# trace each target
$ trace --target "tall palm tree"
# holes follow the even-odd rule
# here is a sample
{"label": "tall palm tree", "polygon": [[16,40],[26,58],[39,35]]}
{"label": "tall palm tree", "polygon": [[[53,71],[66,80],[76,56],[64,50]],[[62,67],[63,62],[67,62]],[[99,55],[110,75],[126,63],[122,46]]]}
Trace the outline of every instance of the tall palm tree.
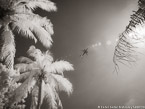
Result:
{"label": "tall palm tree", "polygon": [[142,46],[140,45],[145,43],[145,30],[144,32],[145,28],[145,0],[139,0],[138,3],[138,10],[136,11],[132,11],[135,13],[130,17],[131,19],[131,21],[130,21],[128,26],[126,28],[124,32],[119,35],[119,40],[115,48],[114,57],[113,59],[116,66],[116,71],[118,67],[118,62],[125,64],[126,64],[126,62],[130,64],[133,62],[133,63],[137,61],[138,53],[140,53],[139,50],[139,48]]}
{"label": "tall palm tree", "polygon": [[10,101],[8,105],[11,106],[12,106],[16,103],[27,97],[28,91],[31,95],[31,100],[32,98],[31,107],[29,108],[34,109],[40,109],[41,106],[44,101],[47,105],[49,109],[56,109],[60,108],[62,109],[62,106],[61,101],[58,94],[58,91],[63,91],[68,93],[66,94],[71,94],[72,90],[72,84],[63,76],[63,72],[66,71],[73,70],[72,64],[69,63],[69,62],[61,60],[62,61],[53,61],[53,58],[49,52],[42,53],[39,49],[37,49],[33,46],[31,46],[27,53],[28,53],[29,57],[30,57],[34,58],[32,59],[26,57],[22,57],[18,58],[18,61],[21,63],[16,64],[15,67],[21,74],[20,76],[16,76],[14,80],[15,81],[23,81],[23,82],[10,96]]}
{"label": "tall palm tree", "polygon": [[40,8],[46,11],[55,11],[56,9],[56,7],[54,3],[48,0],[0,0],[0,62],[4,63],[8,69],[13,69],[14,60],[15,54],[14,32],[19,32],[22,36],[33,39],[36,43],[38,39],[43,45],[43,46],[47,48],[51,46],[52,41],[51,36],[53,33],[53,29],[50,20],[45,17],[42,17],[34,13],[34,10],[39,7]]}

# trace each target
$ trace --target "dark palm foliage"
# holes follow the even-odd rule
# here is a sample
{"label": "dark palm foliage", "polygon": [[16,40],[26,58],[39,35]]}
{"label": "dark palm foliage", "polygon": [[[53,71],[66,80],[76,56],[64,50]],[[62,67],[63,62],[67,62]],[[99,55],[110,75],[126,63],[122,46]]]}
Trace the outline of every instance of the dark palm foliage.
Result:
{"label": "dark palm foliage", "polygon": [[119,35],[119,40],[115,48],[114,57],[113,59],[116,66],[116,70],[119,70],[117,69],[118,67],[118,62],[125,64],[126,62],[130,64],[133,62],[133,63],[137,61],[138,52],[139,54],[140,52],[138,50],[145,41],[144,38],[145,40],[145,0],[139,0],[138,3],[138,10],[133,12],[135,13],[134,14],[130,16],[131,20],[123,33]]}

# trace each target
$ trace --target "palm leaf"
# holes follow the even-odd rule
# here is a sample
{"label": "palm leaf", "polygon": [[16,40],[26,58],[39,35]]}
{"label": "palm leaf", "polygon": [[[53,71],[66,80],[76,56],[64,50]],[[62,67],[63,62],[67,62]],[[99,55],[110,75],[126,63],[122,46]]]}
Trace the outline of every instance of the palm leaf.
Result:
{"label": "palm leaf", "polygon": [[17,64],[13,67],[16,69],[20,72],[26,72],[36,69],[38,69],[38,66],[34,63],[28,64],[22,63],[18,63],[20,64]]}
{"label": "palm leaf", "polygon": [[28,20],[27,21],[28,16],[24,14],[18,15],[20,14],[13,16],[11,16],[11,19],[15,22],[11,22],[10,24],[10,28],[14,31],[18,32],[19,33],[23,36],[27,38],[33,39],[35,42],[36,44],[37,40],[34,35],[30,29],[30,26],[32,29],[33,25],[32,22]]}
{"label": "palm leaf", "polygon": [[33,77],[36,72],[31,72],[31,74],[27,80],[26,79],[24,83],[23,83],[15,90],[14,91],[11,96],[10,99],[9,105],[11,106],[15,104],[16,103],[20,102],[22,98],[23,99],[27,97],[27,93],[31,91],[31,90],[34,86],[36,83],[36,79]]}
{"label": "palm leaf", "polygon": [[31,45],[28,50],[27,53],[29,57],[32,53],[34,53],[36,49],[34,45]]}
{"label": "palm leaf", "polygon": [[62,103],[58,94],[56,92],[55,94],[56,98],[57,106],[59,109],[63,109]]}
{"label": "palm leaf", "polygon": [[51,72],[53,73],[57,73],[63,75],[64,70],[65,71],[69,71],[74,70],[73,65],[66,61],[60,60],[62,61],[56,61],[51,64],[49,68],[48,66],[46,69]]}
{"label": "palm leaf", "polygon": [[[23,14],[23,15],[20,16],[22,17],[18,17],[18,14],[16,17],[16,15],[10,18],[12,19],[16,22],[11,23],[11,26],[12,30],[15,30],[27,36],[27,37],[31,37],[29,38],[34,39],[35,42],[37,42],[37,39],[47,48],[51,46],[52,42],[52,40],[51,35],[52,31],[50,22],[49,23],[50,26],[46,27],[44,24],[44,22],[47,20],[44,20],[40,17],[39,17],[36,15],[27,15]],[[41,20],[43,20],[43,21],[42,23]],[[45,22],[47,23],[49,21]],[[44,29],[47,28],[49,29]]]}
{"label": "palm leaf", "polygon": [[45,95],[44,97],[44,101],[45,101],[47,105],[48,103],[48,107],[51,109],[57,109],[57,104],[55,98],[55,91],[49,84],[45,84],[45,86],[43,90]]}
{"label": "palm leaf", "polygon": [[50,34],[52,34],[50,35],[54,34],[53,27],[53,25],[50,20],[45,17],[43,18],[39,16],[35,15],[33,18],[33,22],[35,23],[36,22],[42,27]]}
{"label": "palm leaf", "polygon": [[54,87],[58,89],[57,90],[66,92],[69,96],[73,91],[72,84],[69,82],[70,81],[62,76],[54,74],[52,74],[52,76],[54,79],[54,81],[52,81],[56,83],[51,83],[51,84],[55,85],[53,84],[57,85]]}
{"label": "palm leaf", "polygon": [[144,46],[145,41],[144,36],[145,38],[145,30],[144,32],[145,26],[145,12],[144,14],[145,10],[145,1],[143,0],[139,0],[138,3],[138,10],[133,12],[135,13],[129,17],[131,18],[131,19],[129,23],[124,32],[122,32],[119,36],[119,40],[115,48],[114,54],[113,61],[115,65],[115,70],[118,71],[119,65],[118,67],[118,63],[125,64],[125,65],[129,65],[129,66],[136,62],[138,60],[138,56],[143,53],[141,53],[141,48],[143,48],[139,45],[143,44]]}
{"label": "palm leaf", "polygon": [[56,11],[57,8],[56,7],[54,3],[48,0],[30,0],[26,5],[27,7],[32,9],[33,10],[37,8],[38,7],[44,10],[49,11]]}
{"label": "palm leaf", "polygon": [[31,9],[33,10],[37,8],[38,7],[44,10],[49,11],[56,11],[57,8],[56,7],[54,3],[48,0],[15,0],[15,2],[14,2],[12,7],[11,8],[17,7],[23,5],[27,6],[24,8],[28,7],[26,8]]}
{"label": "palm leaf", "polygon": [[31,72],[27,72],[23,73],[17,76],[13,77],[13,82],[25,81],[29,76]]}
{"label": "palm leaf", "polygon": [[21,56],[22,57],[17,58],[17,61],[20,63],[24,63],[29,64],[33,62],[30,58],[25,57]]}
{"label": "palm leaf", "polygon": [[13,69],[14,61],[15,53],[15,49],[14,36],[10,30],[8,30],[5,28],[6,29],[1,32],[0,41],[0,61],[4,63],[8,69]]}
{"label": "palm leaf", "polygon": [[44,29],[37,26],[33,26],[35,27],[31,28],[31,32],[32,30],[34,34],[38,40],[42,43],[44,47],[49,48],[52,44],[52,39],[50,34]]}

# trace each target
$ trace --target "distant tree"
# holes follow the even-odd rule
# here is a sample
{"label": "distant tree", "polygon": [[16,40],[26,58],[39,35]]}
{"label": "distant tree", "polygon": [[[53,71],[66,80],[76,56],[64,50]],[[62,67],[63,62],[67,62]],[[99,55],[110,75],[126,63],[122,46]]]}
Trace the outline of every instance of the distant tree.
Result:
{"label": "distant tree", "polygon": [[56,9],[56,7],[54,3],[48,0],[0,0],[0,62],[1,62],[9,69],[13,69],[14,60],[15,54],[15,46],[14,35],[14,31],[20,33],[21,35],[22,36],[34,39],[35,42],[37,42],[37,38],[43,45],[43,46],[47,48],[51,46],[51,42],[52,42],[51,36],[53,33],[53,29],[50,20],[45,17],[42,17],[37,14],[33,13],[36,8],[40,8],[46,11],[55,11]]}
{"label": "distant tree", "polygon": [[10,99],[8,105],[8,106],[13,107],[17,104],[22,100],[28,96],[28,92],[30,94],[31,98],[31,104],[30,109],[40,109],[42,102],[45,102],[47,104],[48,108],[49,109],[62,109],[62,106],[61,101],[58,94],[59,91],[63,91],[68,93],[68,95],[71,94],[72,90],[72,84],[64,77],[63,72],[73,70],[73,66],[69,62],[61,60],[62,61],[53,61],[53,57],[51,55],[49,51],[47,51],[43,53],[38,49],[37,49],[33,46],[31,46],[27,53],[28,53],[28,56],[32,58],[22,57],[18,58],[18,61],[19,63],[15,65],[15,68],[21,73],[19,76],[15,76],[14,81],[19,82],[21,81],[23,83],[17,88],[9,95]]}
{"label": "distant tree", "polygon": [[118,70],[118,62],[122,63],[123,64],[131,64],[133,61],[133,63],[137,61],[138,53],[141,53],[137,49],[141,47],[141,44],[145,44],[145,0],[139,0],[138,3],[138,10],[136,11],[132,11],[135,13],[130,17],[131,19],[131,21],[130,21],[128,26],[126,28],[124,32],[119,35],[119,39],[117,45],[116,44],[113,60],[116,66],[116,70]]}

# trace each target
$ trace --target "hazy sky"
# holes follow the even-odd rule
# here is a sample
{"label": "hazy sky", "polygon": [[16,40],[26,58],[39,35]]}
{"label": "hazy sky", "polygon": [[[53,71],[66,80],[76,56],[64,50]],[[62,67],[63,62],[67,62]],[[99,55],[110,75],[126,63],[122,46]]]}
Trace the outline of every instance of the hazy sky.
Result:
{"label": "hazy sky", "polygon": [[[65,75],[72,83],[74,87],[74,93],[69,97],[62,93],[61,97],[64,109],[97,109],[98,106],[103,105],[109,106],[128,105],[138,105],[143,107],[145,99],[145,84],[144,86],[145,78],[144,66],[145,61],[139,62],[134,66],[129,69],[129,68],[122,66],[121,65],[119,74],[113,73],[114,67],[112,60],[115,44],[119,34],[124,31],[129,22],[132,11],[137,8],[137,0],[52,0],[57,4],[58,10],[57,12],[49,13],[42,11],[38,10],[38,13],[41,13],[42,16],[48,16],[51,20],[54,25],[54,35],[52,36],[54,41],[53,46],[51,50],[56,60],[62,59],[66,60],[70,62],[74,65],[75,71],[71,72],[66,72]],[[88,47],[90,47],[88,56],[85,56],[82,58],[79,57],[81,50]],[[17,56],[21,54],[25,50],[29,44],[23,43],[23,49],[19,49],[20,53],[17,53]],[[21,42],[21,39],[17,39],[17,42]],[[38,47],[43,48],[38,43]],[[140,59],[143,60],[143,58]]]}

